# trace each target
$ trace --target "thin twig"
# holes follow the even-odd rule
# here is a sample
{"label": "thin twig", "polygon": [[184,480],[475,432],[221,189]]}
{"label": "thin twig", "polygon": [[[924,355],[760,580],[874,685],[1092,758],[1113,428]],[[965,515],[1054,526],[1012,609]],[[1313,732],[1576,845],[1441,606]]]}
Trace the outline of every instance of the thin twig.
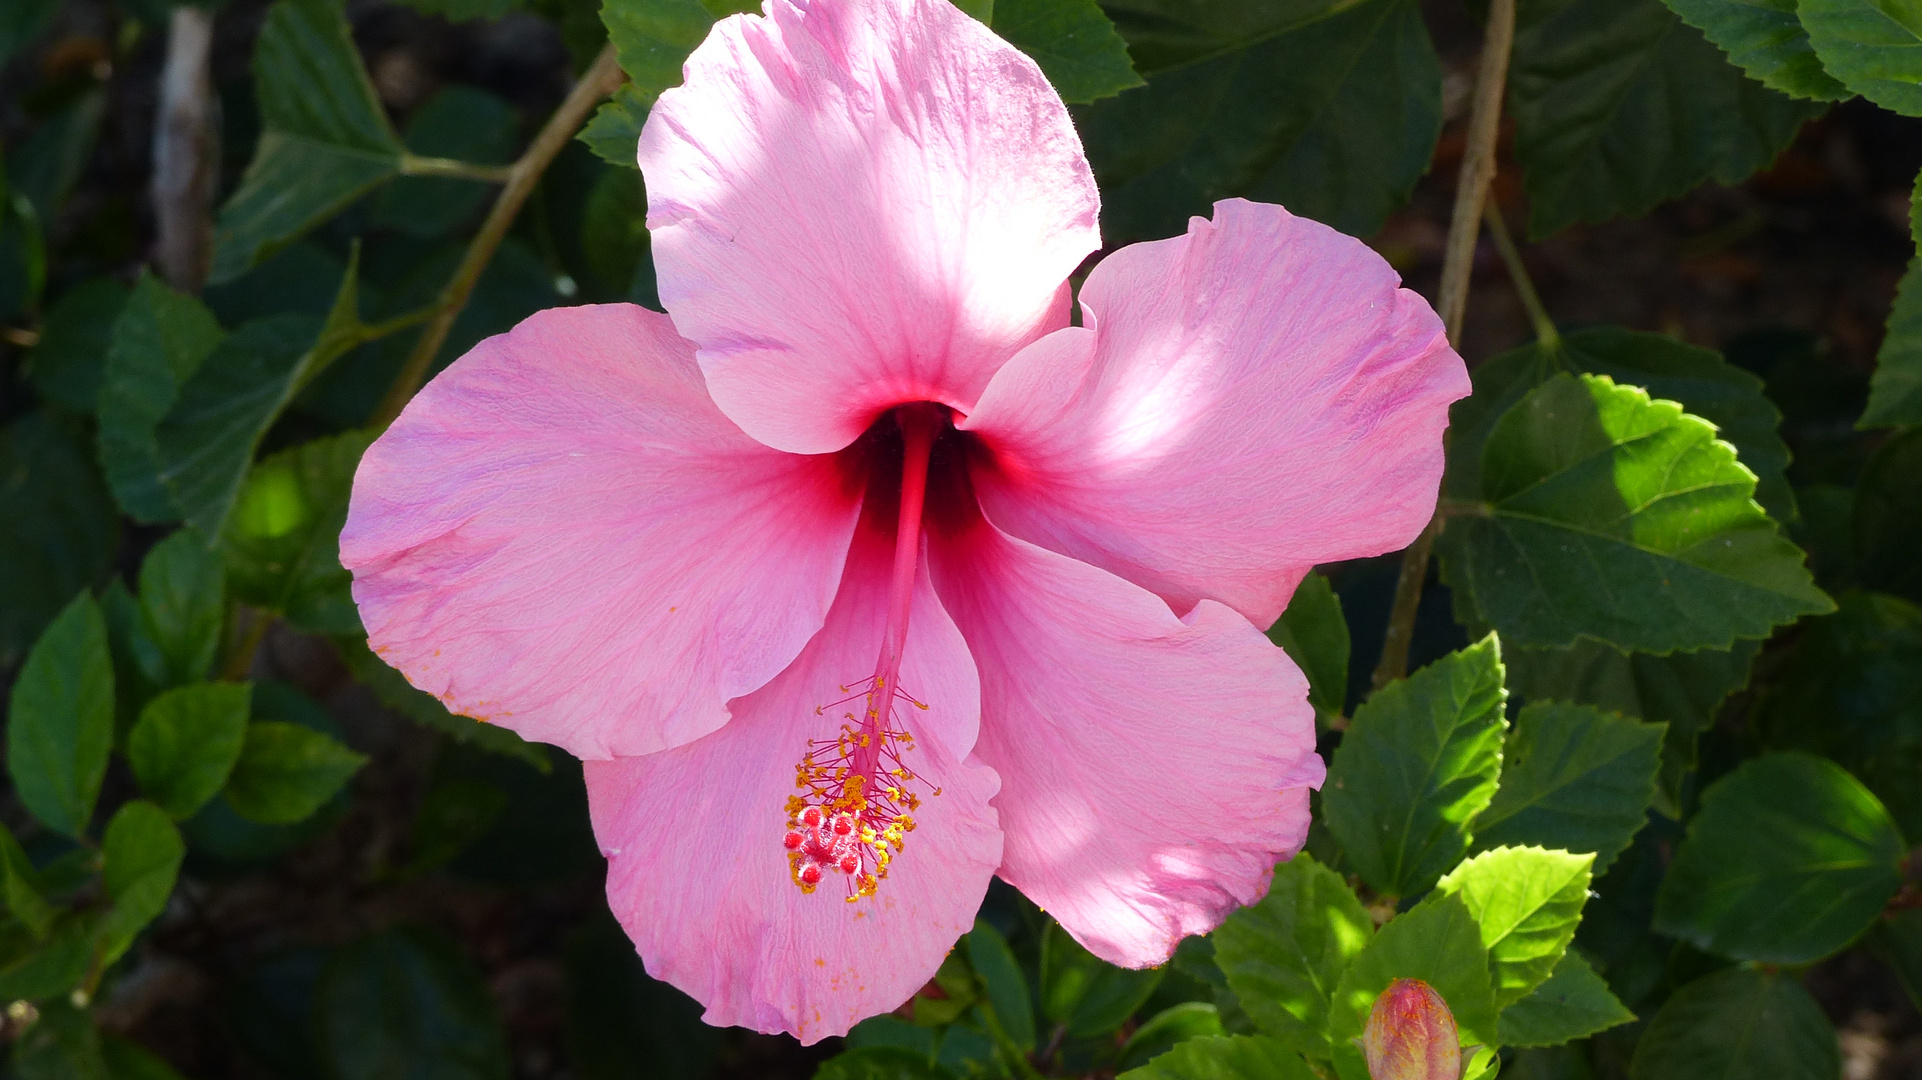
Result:
{"label": "thin twig", "polygon": [[[1495,155],[1501,108],[1515,26],[1515,0],[1492,0],[1473,94],[1466,145],[1446,247],[1437,304],[1450,342],[1458,347],[1484,203],[1496,172]],[[1371,681],[1377,690],[1407,673],[1408,655],[1432,549],[1442,521],[1437,515],[1405,551],[1380,658]]]}
{"label": "thin twig", "polygon": [[1492,200],[1485,205],[1484,217],[1494,244],[1504,263],[1516,292],[1532,322],[1539,344],[1545,348],[1552,349],[1559,343],[1559,333],[1541,300],[1519,251],[1496,204]]}
{"label": "thin twig", "polygon": [[157,230],[155,258],[163,278],[177,290],[198,294],[211,268],[213,244],[212,206],[219,180],[219,109],[211,78],[211,56],[214,14],[209,7],[181,3],[171,12],[166,56],[160,86],[159,112],[154,133],[154,174],[152,190]]}
{"label": "thin twig", "polygon": [[425,379],[426,373],[502,239],[547,166],[558,155],[598,102],[618,88],[624,76],[609,44],[552,115],[522,156],[510,167],[509,178],[440,297],[439,304],[375,414],[371,426],[380,430],[393,422]]}
{"label": "thin twig", "polygon": [[434,157],[426,157],[407,154],[402,158],[401,171],[404,175],[448,177],[498,183],[504,183],[512,178],[514,166],[510,165],[481,165],[453,159]]}

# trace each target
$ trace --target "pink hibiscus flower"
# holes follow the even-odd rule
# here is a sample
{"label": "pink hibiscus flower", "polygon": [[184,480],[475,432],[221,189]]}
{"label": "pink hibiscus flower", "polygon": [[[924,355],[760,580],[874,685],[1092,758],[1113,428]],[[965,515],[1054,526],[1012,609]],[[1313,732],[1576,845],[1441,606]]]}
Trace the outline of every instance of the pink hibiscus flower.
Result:
{"label": "pink hibiscus flower", "polygon": [[722,20],[651,113],[639,149],[665,316],[627,304],[549,310],[476,347],[426,387],[361,462],[341,550],[373,646],[447,706],[583,757],[594,830],[609,861],[607,896],[651,971],[704,1003],[707,1021],[820,1039],[903,1002],[930,977],[999,873],[1105,960],[1145,967],[1265,891],[1274,865],[1304,843],[1310,790],[1323,778],[1303,676],[1263,635],[1309,566],[1403,547],[1433,511],[1447,406],[1469,387],[1431,309],[1361,243],[1271,205],[1228,200],[1183,236],[1115,251],[1087,276],[1073,327],[1068,276],[1098,245],[1096,188],[1064,106],[1033,62],[943,0],[769,0],[767,15]]}

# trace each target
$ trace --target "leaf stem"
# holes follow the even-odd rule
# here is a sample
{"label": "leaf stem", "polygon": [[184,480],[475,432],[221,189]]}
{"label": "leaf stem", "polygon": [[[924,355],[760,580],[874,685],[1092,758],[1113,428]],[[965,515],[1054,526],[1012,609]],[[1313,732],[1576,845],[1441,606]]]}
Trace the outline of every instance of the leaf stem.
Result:
{"label": "leaf stem", "polygon": [[486,182],[504,183],[512,180],[514,165],[497,166],[482,165],[446,158],[417,156],[412,154],[404,154],[400,170],[403,175],[418,176],[449,177]]}
{"label": "leaf stem", "polygon": [[1485,205],[1484,218],[1495,246],[1503,261],[1517,294],[1530,318],[1540,346],[1553,350],[1559,343],[1559,332],[1542,302],[1498,206],[1491,200]]}
{"label": "leaf stem", "polygon": [[605,48],[551,116],[522,156],[509,169],[508,179],[488,215],[441,294],[419,338],[370,422],[377,431],[391,424],[425,379],[427,371],[516,215],[544,171],[602,98],[612,93],[624,78],[611,44]]}
{"label": "leaf stem", "polygon": [[[1481,59],[1472,98],[1466,149],[1460,171],[1438,294],[1438,308],[1451,344],[1459,347],[1474,254],[1485,202],[1496,171],[1495,156],[1502,100],[1515,28],[1516,0],[1491,0]],[[1434,540],[1443,520],[1438,513],[1405,551],[1380,658],[1371,682],[1376,690],[1407,674],[1408,655]]]}
{"label": "leaf stem", "polygon": [[237,682],[246,680],[252,667],[254,658],[273,620],[273,616],[267,611],[252,609],[235,601],[233,608],[235,621],[246,618],[245,628],[239,631],[221,669],[220,676],[223,681]]}

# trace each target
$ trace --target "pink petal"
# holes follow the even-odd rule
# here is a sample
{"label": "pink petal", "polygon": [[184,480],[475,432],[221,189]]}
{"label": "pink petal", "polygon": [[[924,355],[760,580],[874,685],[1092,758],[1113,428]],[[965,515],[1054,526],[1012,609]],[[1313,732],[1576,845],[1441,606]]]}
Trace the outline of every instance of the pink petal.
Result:
{"label": "pink petal", "polygon": [[1395,550],[1412,541],[1432,514],[1442,468],[1448,403],[1470,392],[1464,364],[1447,345],[1438,318],[1380,257],[1358,241],[1272,205],[1229,200],[1217,204],[1214,222],[1194,218],[1187,236],[1129,246],[1104,259],[1079,293],[1089,329],[1065,329],[1031,346],[1001,370],[963,426],[983,434],[1000,466],[977,477],[982,504],[992,520],[1015,535],[1101,566],[1153,591],[1183,612],[1203,597],[1218,598],[1263,627],[1279,616],[1300,577],[1311,565]]}
{"label": "pink petal", "polygon": [[772,446],[804,454],[831,451],[850,443],[885,408],[910,400],[935,400],[968,410],[997,368],[1028,341],[1067,322],[1065,278],[1098,243],[1098,195],[1068,113],[1034,62],[944,0],[769,0],[767,17],[735,16],[721,21],[687,62],[685,86],[662,94],[639,140],[661,296],[682,334],[694,341],[714,399],[747,432]]}
{"label": "pink petal", "polygon": [[359,468],[340,548],[372,646],[391,664],[454,709],[591,758],[652,752],[696,739],[727,722],[727,699],[755,690],[785,667],[821,625],[833,598],[861,501],[830,461],[772,451],[742,434],[708,401],[691,351],[666,317],[629,304],[547,310],[477,346],[429,384],[367,453]]}
{"label": "pink petal", "polygon": [[1300,850],[1309,824],[1308,793],[1324,776],[1303,676],[1282,651],[1233,610],[1205,599],[1181,619],[1154,595],[1102,570],[1014,538],[977,519],[977,525],[929,543],[936,590],[966,639],[981,673],[983,724],[975,754],[999,773],[1003,787],[995,803],[1006,839],[1000,875],[1041,906],[1097,956],[1133,968],[1161,963],[1184,935],[1207,932],[1231,911],[1264,895],[1275,863]]}
{"label": "pink petal", "polygon": [[735,718],[726,727],[690,745],[648,756],[587,763],[586,778],[595,833],[609,858],[608,895],[612,909],[638,947],[648,970],[704,1003],[707,1023],[793,1033],[805,1043],[844,1033],[858,1020],[899,1006],[930,978],[959,935],[969,930],[1002,849],[991,800],[999,784],[994,772],[965,756],[975,737],[980,701],[976,672],[963,641],[921,575],[900,680],[931,708],[907,712],[918,741],[907,765],[942,794],[925,798],[904,849],[874,898],[848,903],[842,880],[826,879],[811,896],[802,894],[792,880],[782,842],[786,798],[794,792],[795,767],[809,740],[835,737],[839,709],[816,715],[816,707],[844,696],[837,688],[872,674],[885,618],[890,540],[863,529],[826,625],[792,665],[764,688],[734,702]]}

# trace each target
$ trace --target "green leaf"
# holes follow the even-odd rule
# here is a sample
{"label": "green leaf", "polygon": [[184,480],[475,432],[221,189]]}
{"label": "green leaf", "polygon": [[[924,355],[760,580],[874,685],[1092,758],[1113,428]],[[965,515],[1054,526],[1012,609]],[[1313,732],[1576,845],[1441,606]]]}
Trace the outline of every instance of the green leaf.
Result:
{"label": "green leaf", "polygon": [[173,819],[184,820],[220,792],[237,762],[244,742],[251,705],[251,685],[243,683],[204,683],[167,690],[148,703],[127,736],[127,758],[142,792]]}
{"label": "green leaf", "polygon": [[1797,101],[1750,81],[1700,34],[1657,0],[1595,4],[1569,0],[1545,0],[1522,8],[1510,65],[1510,112],[1515,122],[1515,151],[1530,199],[1530,234],[1541,237],[1574,222],[1637,215],[1710,179],[1733,185],[1767,164],[1790,142],[1802,122],[1822,111],[1823,104]]}
{"label": "green leaf", "polygon": [[1871,457],[1859,480],[1854,509],[1857,578],[1864,586],[1904,596],[1922,603],[1922,428],[1913,428],[1887,439]]}
{"label": "green leaf", "polygon": [[142,799],[126,802],[108,823],[103,838],[103,885],[110,904],[103,928],[105,942],[100,965],[110,964],[124,953],[141,930],[164,911],[185,854],[185,846],[174,824],[159,807]]}
{"label": "green leaf", "polygon": [[225,612],[222,559],[204,538],[190,529],[178,530],[151,549],[141,565],[139,597],[145,636],[156,646],[165,666],[164,670],[146,673],[159,686],[183,685],[206,677],[217,657]]}
{"label": "green leaf", "polygon": [[1557,963],[1549,977],[1528,994],[1502,1009],[1498,1022],[1499,1041],[1503,1046],[1540,1047],[1560,1045],[1636,1019],[1578,952],[1569,949]]}
{"label": "green leaf", "polygon": [[984,920],[977,918],[974,930],[964,938],[972,967],[984,984],[987,999],[1003,1032],[1024,1052],[1033,1052],[1036,1037],[1033,1008],[1029,996],[1026,978],[1005,940],[993,926]]}
{"label": "green leaf", "polygon": [[1473,607],[1513,645],[1560,648],[1586,637],[1625,649],[1657,653],[1731,646],[1736,638],[1764,637],[1778,624],[1834,609],[1831,600],[1815,587],[1797,549],[1753,499],[1755,479],[1708,422],[1603,376],[1557,374],[1539,385],[1494,424],[1483,450],[1480,506],[1451,520],[1445,534],[1451,583],[1472,593]]}
{"label": "green leaf", "polygon": [[1189,215],[1209,215],[1214,201],[1236,195],[1276,203],[1354,235],[1371,235],[1406,200],[1427,168],[1441,127],[1441,68],[1417,5],[1409,0],[1369,0],[1335,15],[1194,64],[1149,76],[1148,85],[1077,111],[1077,123],[1103,194],[1102,229],[1111,244],[1184,232]]}
{"label": "green leaf", "polygon": [[608,292],[618,295],[627,292],[641,261],[649,252],[650,239],[646,226],[646,198],[641,176],[635,169],[603,170],[588,194],[580,225],[581,251],[589,273]]}
{"label": "green leaf", "polygon": [[352,431],[273,454],[254,466],[241,489],[223,537],[232,589],[241,600],[281,615],[300,628],[320,633],[352,633],[359,630],[359,619],[350,592],[351,576],[339,563],[338,538],[346,516],[354,472],[373,435]]}
{"label": "green leaf", "polygon": [[952,1075],[949,1071],[929,1061],[926,1055],[895,1046],[871,1046],[847,1050],[822,1063],[813,1075],[815,1080],[948,1080]]}
{"label": "green leaf", "polygon": [[156,430],[175,402],[183,386],[221,342],[224,334],[211,313],[195,299],[172,289],[144,270],[113,327],[99,398],[100,454],[106,477],[117,501],[136,520],[151,523],[175,520],[179,516],[162,481]]}
{"label": "green leaf", "polygon": [[1346,1078],[1365,1080],[1368,1074],[1354,1040],[1358,1039],[1375,1000],[1395,978],[1420,978],[1442,995],[1455,1019],[1462,1045],[1491,1044],[1496,1031],[1497,1007],[1490,981],[1488,954],[1474,916],[1458,895],[1434,896],[1386,923],[1351,963],[1339,983],[1331,1003],[1328,1033],[1338,1071]]}
{"label": "green leaf", "polygon": [[1146,1065],[1121,1074],[1116,1080],[1318,1080],[1317,1075],[1296,1052],[1280,1041],[1264,1037],[1235,1035],[1194,1039],[1175,1045],[1172,1050],[1152,1060]]}
{"label": "green leaf", "polygon": [[1125,42],[1094,0],[994,0],[991,24],[996,33],[1034,59],[1066,103],[1084,103],[1111,96],[1144,83],[1133,68]]}
{"label": "green leaf", "polygon": [[365,637],[342,637],[334,639],[344,663],[355,679],[367,686],[383,704],[418,724],[446,735],[454,740],[489,752],[520,759],[543,773],[551,771],[551,763],[540,746],[523,740],[511,730],[450,713],[437,698],[412,686],[401,673],[385,663],[368,648]]}
{"label": "green leaf", "polygon": [[1765,86],[1793,97],[1835,102],[1852,94],[1824,70],[1797,15],[1796,0],[1666,0],[1669,7],[1726,53],[1732,62]]}
{"label": "green leaf", "polygon": [[1347,966],[1373,936],[1374,923],[1344,880],[1304,853],[1277,867],[1267,895],[1257,904],[1236,911],[1214,932],[1215,960],[1250,1017],[1263,1030],[1313,1058],[1328,1059],[1333,1054],[1326,1035],[1330,999]]}
{"label": "green leaf", "polygon": [[1221,1037],[1226,1034],[1216,1004],[1200,1001],[1189,1001],[1174,1005],[1152,1016],[1138,1027],[1123,1046],[1116,1067],[1117,1071],[1127,1071],[1138,1067],[1190,1040]]}
{"label": "green leaf", "polygon": [[418,932],[390,931],[343,948],[330,960],[314,991],[311,1019],[319,1056],[328,1075],[344,1077],[432,1077],[436,1080],[506,1080],[510,1072],[507,1048],[488,991],[473,963],[442,938]]}
{"label": "green leaf", "polygon": [[1738,959],[1786,963],[1810,962],[1843,948],[1864,931],[1901,886],[1905,842],[1879,801],[1857,780],[1832,762],[1801,753],[1775,753],[1752,759],[1705,790],[1700,807],[1660,886],[1654,928],[1705,950]]}
{"label": "green leaf", "polygon": [[92,414],[96,409],[114,322],[130,296],[129,287],[110,277],[98,277],[86,281],[62,294],[47,312],[40,330],[40,340],[28,357],[28,377],[40,394],[75,412]]}
{"label": "green leaf", "polygon": [[100,953],[101,931],[105,913],[95,910],[81,913],[64,912],[58,915],[46,939],[21,955],[8,956],[0,970],[0,996],[8,1000],[42,1001],[67,995],[86,979]]}
{"label": "green leaf", "polygon": [[1491,803],[1473,822],[1476,849],[1532,845],[1572,852],[1593,852],[1595,872],[1600,873],[1625,848],[1642,825],[1652,798],[1665,728],[1610,715],[1588,706],[1536,701],[1522,709],[1506,740],[1500,784]]}
{"label": "green leaf", "polygon": [[1461,863],[1438,883],[1435,890],[1442,895],[1460,895],[1477,921],[1491,966],[1493,991],[1499,1007],[1520,1000],[1549,977],[1573,939],[1588,892],[1594,856],[1536,847],[1504,847],[1483,852]]}
{"label": "green leaf", "polygon": [[619,64],[631,81],[630,101],[644,101],[648,109],[661,91],[682,83],[682,67],[688,55],[706,36],[716,17],[698,0],[603,0],[601,18],[616,49]]}
{"label": "green leaf", "polygon": [[1829,74],[1851,90],[1892,111],[1909,116],[1922,116],[1922,11],[1907,3],[1873,3],[1868,0],[1798,0],[1796,10],[1816,53]]}
{"label": "green leaf", "polygon": [[1678,990],[1652,1018],[1637,1043],[1629,1072],[1633,1080],[1696,1080],[1711,1076],[1721,1080],[1832,1080],[1841,1075],[1841,1059],[1835,1031],[1817,1004],[1791,975],[1734,966],[1696,980]]}
{"label": "green leaf", "polygon": [[163,1059],[131,1040],[109,1035],[102,1038],[103,1054],[113,1080],[186,1080]]}
{"label": "green leaf", "polygon": [[[493,94],[468,86],[454,85],[440,91],[412,114],[405,133],[406,147],[415,155],[482,165],[505,165],[511,160],[520,127],[513,107]],[[414,236],[429,237],[442,236],[473,218],[496,185],[471,179],[424,175],[404,175],[378,193],[373,206],[374,223]]]}
{"label": "green leaf", "polygon": [[42,893],[39,873],[9,829],[0,824],[0,893],[4,894],[5,906],[19,922],[26,927],[35,939],[44,939],[52,926],[58,911]]}
{"label": "green leaf", "polygon": [[242,749],[222,795],[243,818],[265,824],[282,824],[300,821],[321,808],[368,760],[324,734],[296,724],[276,721],[257,721],[249,725]]}
{"label": "green leaf", "polygon": [[339,0],[281,0],[270,8],[255,47],[252,71],[264,130],[241,184],[219,213],[211,281],[230,281],[400,171],[405,151],[388,121],[356,49]]}
{"label": "green leaf", "polygon": [[1467,851],[1470,841],[1469,823],[1487,806],[1495,792],[1501,759],[1505,694],[1499,647],[1493,635],[1377,692],[1358,709],[1333,760],[1322,794],[1324,819],[1362,879],[1378,892],[1399,896],[1423,892]]}
{"label": "green leaf", "polygon": [[610,99],[602,104],[576,137],[586,144],[594,154],[610,164],[638,170],[638,139],[652,105],[653,98],[640,92],[629,82],[619,88]]}
{"label": "green leaf", "polygon": [[84,592],[70,602],[35,643],[12,688],[7,729],[7,765],[17,796],[35,818],[55,831],[77,838],[83,836],[104,778],[113,735],[113,674],[104,619],[96,602]]}
{"label": "green leaf", "polygon": [[97,1030],[90,1015],[65,1002],[56,1002],[41,1009],[39,1019],[20,1036],[12,1054],[12,1072],[21,1080],[118,1080],[108,1069]]}
{"label": "green leaf", "polygon": [[1879,349],[1868,402],[1856,426],[1862,428],[1922,424],[1922,258],[1913,259],[1899,284],[1896,297],[1887,322],[1886,333]]}
{"label": "green leaf", "polygon": [[1056,923],[1049,922],[1042,939],[1040,977],[1041,1011],[1048,1021],[1066,1025],[1069,1036],[1082,1037],[1108,1034],[1121,1026],[1153,993],[1166,969],[1158,968],[1139,970],[1122,969],[1092,955]]}
{"label": "green leaf", "polygon": [[47,624],[77,592],[105,577],[119,546],[119,517],[94,463],[86,438],[79,431],[42,411],[14,419],[0,429],[0,671],[12,671]]}
{"label": "green leaf", "polygon": [[1138,71],[1149,74],[1213,58],[1245,48],[1351,8],[1364,0],[1242,0],[1236,3],[1198,3],[1193,0],[1107,0],[1101,5],[1125,39]]}
{"label": "green leaf", "polygon": [[1309,680],[1309,698],[1323,724],[1343,714],[1347,693],[1351,644],[1350,632],[1338,597],[1325,575],[1311,571],[1297,588],[1281,618],[1266,631],[1271,641],[1285,650]]}
{"label": "green leaf", "polygon": [[0,64],[4,63],[22,48],[44,32],[61,6],[60,0],[17,0],[0,9]]}
{"label": "green leaf", "polygon": [[1878,921],[1868,939],[1869,948],[1891,968],[1918,1009],[1922,1009],[1922,909],[1911,908]]}

